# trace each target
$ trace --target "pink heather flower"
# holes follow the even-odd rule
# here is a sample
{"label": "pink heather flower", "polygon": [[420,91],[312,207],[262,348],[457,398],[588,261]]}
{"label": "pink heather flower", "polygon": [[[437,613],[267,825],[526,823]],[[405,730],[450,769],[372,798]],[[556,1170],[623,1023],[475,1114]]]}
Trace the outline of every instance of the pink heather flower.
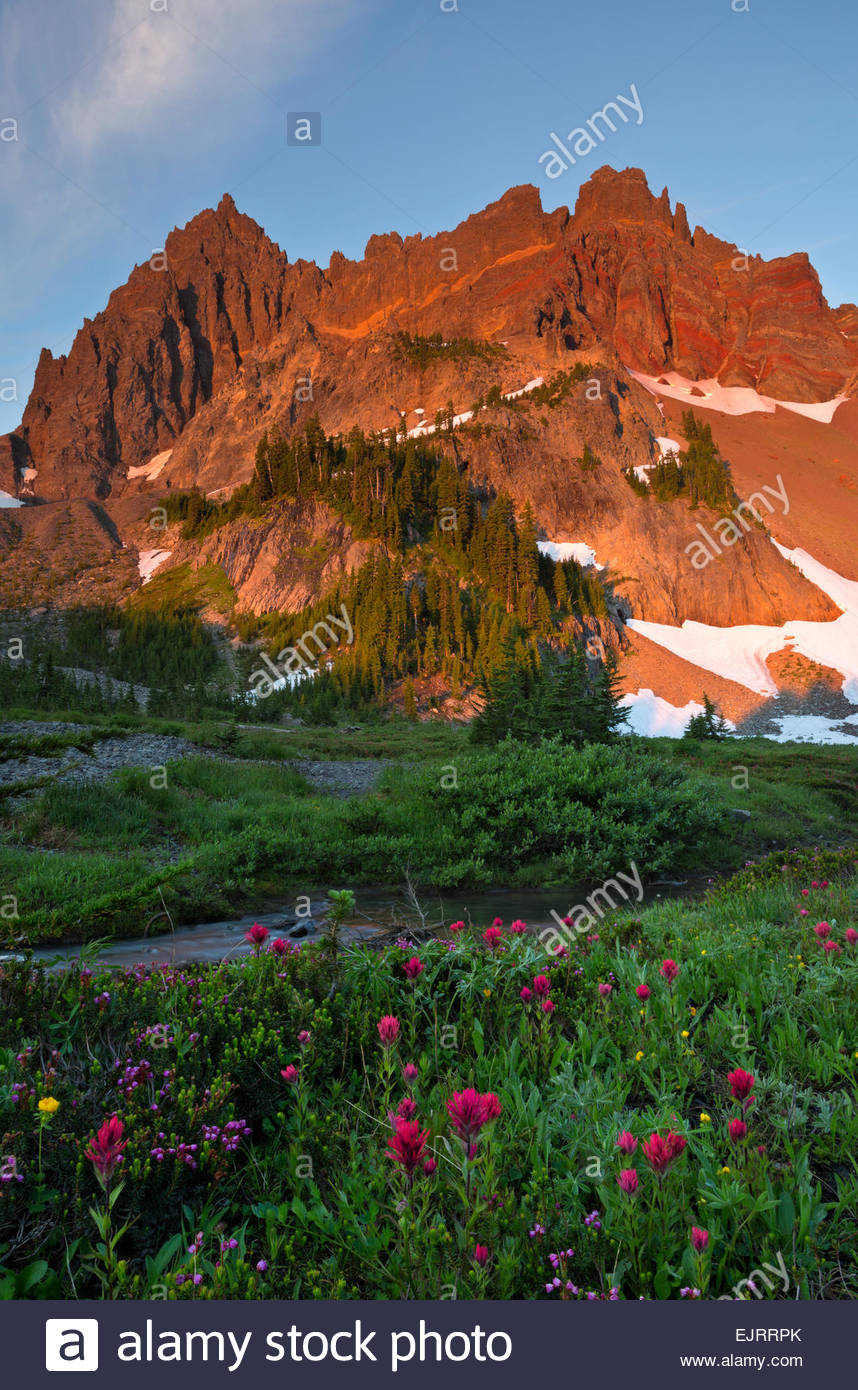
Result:
{"label": "pink heather flower", "polygon": [[831,932],[830,924],[826,921],[818,922],[813,930],[817,937],[822,940],[830,936]]}
{"label": "pink heather flower", "polygon": [[845,938],[848,943],[853,946],[858,944],[858,931],[851,927],[845,930]]}
{"label": "pink heather flower", "polygon": [[424,970],[424,965],[417,956],[413,956],[403,964],[403,971],[407,979],[415,980]]}
{"label": "pink heather flower", "polygon": [[651,995],[651,990],[649,986],[644,983],[637,986],[635,991],[636,995],[641,1002],[646,1002]]}
{"label": "pink heather flower", "polygon": [[639,1181],[638,1175],[635,1169],[631,1168],[622,1170],[617,1178],[618,1185],[623,1192],[629,1195],[634,1195],[638,1189]]}
{"label": "pink heather flower", "polygon": [[533,996],[530,987],[524,986],[520,992],[520,997],[525,1004],[529,1002]]}
{"label": "pink heather flower", "polygon": [[533,980],[533,986],[534,992],[539,998],[547,997],[550,992],[551,983],[548,977],[543,974],[537,974]]}
{"label": "pink heather flower", "polygon": [[728,1132],[732,1141],[739,1142],[745,1138],[748,1132],[746,1123],[742,1120],[738,1118],[733,1118],[728,1125]]}
{"label": "pink heather flower", "polygon": [[102,1183],[106,1184],[122,1161],[123,1153],[128,1141],[122,1138],[124,1126],[122,1121],[115,1115],[103,1123],[85,1151],[86,1155],[93,1164],[97,1175]]}
{"label": "pink heather flower", "polygon": [[490,949],[494,949],[500,942],[502,938],[502,931],[500,927],[493,925],[485,930],[482,937]]}
{"label": "pink heather flower", "polygon": [[402,1069],[403,1078],[407,1085],[412,1085],[417,1079],[419,1075],[419,1069],[415,1064],[409,1062]]}
{"label": "pink heather flower", "polygon": [[480,1244],[476,1244],[473,1256],[475,1262],[480,1268],[484,1268],[488,1262],[489,1256],[489,1252],[488,1248]]}
{"label": "pink heather flower", "polygon": [[749,1073],[740,1068],[738,1068],[728,1074],[727,1080],[733,1097],[741,1102],[751,1096],[755,1083],[755,1078]]}
{"label": "pink heather flower", "polygon": [[379,1022],[377,1026],[382,1045],[386,1048],[391,1047],[398,1037],[400,1030],[400,1025],[399,1021],[395,1016],[385,1015]]}
{"label": "pink heather flower", "polygon": [[437,1163],[435,1159],[430,1157],[423,1162],[423,1171],[426,1176],[432,1176],[435,1172],[437,1168]]}
{"label": "pink heather flower", "polygon": [[387,1155],[400,1165],[408,1177],[412,1178],[417,1167],[422,1163],[429,1131],[420,1129],[419,1121],[397,1117],[394,1135],[389,1141]]}
{"label": "pink heather flower", "polygon": [[297,1085],[299,1078],[299,1069],[294,1065],[290,1064],[285,1069],[281,1069],[281,1076],[289,1085]]}
{"label": "pink heather flower", "polygon": [[691,1243],[693,1248],[698,1254],[703,1252],[707,1248],[709,1240],[709,1233],[705,1229],[694,1226],[691,1229]]}
{"label": "pink heather flower", "polygon": [[638,1145],[638,1141],[629,1131],[625,1130],[619,1133],[616,1143],[618,1148],[626,1155],[631,1156],[636,1150]]}
{"label": "pink heather flower", "polygon": [[252,927],[245,934],[245,939],[254,947],[255,951],[259,950],[268,938],[269,934],[269,929],[258,923],[254,923]]}
{"label": "pink heather flower", "polygon": [[268,1265],[267,1260],[261,1259],[256,1263],[256,1270],[261,1273],[265,1273],[268,1269]]}
{"label": "pink heather flower", "polygon": [[543,998],[541,1008],[544,1013],[549,1014],[553,1012],[555,1008],[554,1002],[549,998]]}
{"label": "pink heather flower", "polygon": [[525,922],[521,919],[516,919],[511,923],[510,932],[515,935],[518,935],[526,933],[527,927]]}
{"label": "pink heather flower", "polygon": [[310,1033],[307,1029],[299,1031],[297,1035],[297,1041],[302,1048],[310,1044],[311,1037]]}
{"label": "pink heather flower", "polygon": [[409,1097],[405,1097],[400,1100],[397,1109],[397,1117],[406,1120],[412,1120],[416,1118],[417,1112],[417,1106],[414,1100]]}
{"label": "pink heather flower", "polygon": [[679,972],[679,967],[675,960],[671,959],[665,959],[662,964],[659,972],[669,985],[673,983],[677,977]]}
{"label": "pink heather flower", "polygon": [[825,953],[829,955],[841,954],[841,948],[838,943],[831,941],[826,941],[823,948]]}
{"label": "pink heather flower", "polygon": [[609,983],[599,983],[598,988],[599,995],[604,998],[608,997],[612,991],[612,985]]}

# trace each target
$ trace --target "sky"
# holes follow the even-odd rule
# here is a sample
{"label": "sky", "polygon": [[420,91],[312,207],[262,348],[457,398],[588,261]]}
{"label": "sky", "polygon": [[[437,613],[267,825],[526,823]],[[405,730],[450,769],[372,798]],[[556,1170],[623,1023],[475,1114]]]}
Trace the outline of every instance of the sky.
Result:
{"label": "sky", "polygon": [[[808,251],[831,304],[858,300],[857,6],[847,0],[599,0],[337,0],[62,0],[0,0],[0,194],[3,204],[0,267],[0,432],[19,424],[41,348],[67,352],[76,331],[104,307],[112,289],[164,242],[167,233],[228,192],[292,258],[305,257],[326,265],[334,249],[357,258],[374,232],[432,233],[452,227],[517,183],[537,184],[546,209],[574,204],[579,185],[601,164],[642,167],[653,189],[685,202],[690,221],[764,258]],[[539,156],[622,93],[630,119],[554,180]],[[285,137],[289,112],[320,112],[321,144],[290,147]],[[636,92],[643,118],[630,108]]]}

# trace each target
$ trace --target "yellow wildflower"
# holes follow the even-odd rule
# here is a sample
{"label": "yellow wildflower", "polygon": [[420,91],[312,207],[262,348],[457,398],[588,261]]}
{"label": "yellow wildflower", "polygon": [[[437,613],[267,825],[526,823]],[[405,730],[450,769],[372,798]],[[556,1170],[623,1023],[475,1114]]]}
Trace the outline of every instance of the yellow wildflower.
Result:
{"label": "yellow wildflower", "polygon": [[701,1112],[699,1118],[701,1125],[711,1124],[711,1116],[705,1112]]}
{"label": "yellow wildflower", "polygon": [[731,1170],[728,1166],[722,1166],[718,1171],[718,1175],[725,1175],[729,1174]]}
{"label": "yellow wildflower", "polygon": [[683,1030],[681,1034],[682,1039],[687,1039],[690,1035],[689,1030]]}
{"label": "yellow wildflower", "polygon": [[638,1051],[635,1055],[635,1061],[639,1061],[643,1060],[645,1055],[643,1051]]}
{"label": "yellow wildflower", "polygon": [[38,1103],[38,1108],[42,1113],[50,1115],[54,1114],[60,1105],[59,1101],[52,1097],[43,1097]]}
{"label": "yellow wildflower", "polygon": [[483,991],[485,997],[488,998],[490,997],[492,992],[490,988],[485,988]]}
{"label": "yellow wildflower", "polygon": [[690,1010],[689,1010],[692,1017],[696,1016],[696,1014],[697,1010],[695,1006],[690,1006]]}

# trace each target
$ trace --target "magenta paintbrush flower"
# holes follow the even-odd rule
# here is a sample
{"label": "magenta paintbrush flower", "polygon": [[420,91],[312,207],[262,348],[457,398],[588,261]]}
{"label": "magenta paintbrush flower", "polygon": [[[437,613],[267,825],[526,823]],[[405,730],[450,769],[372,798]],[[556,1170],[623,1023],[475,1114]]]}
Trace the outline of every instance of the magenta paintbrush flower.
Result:
{"label": "magenta paintbrush flower", "polygon": [[547,997],[550,991],[551,983],[548,977],[543,974],[539,974],[533,978],[533,989],[537,997]]}
{"label": "magenta paintbrush flower", "polygon": [[484,1268],[487,1264],[489,1259],[489,1251],[487,1247],[476,1243],[473,1257],[475,1262],[480,1268]]}
{"label": "magenta paintbrush flower", "polygon": [[636,1150],[638,1145],[638,1141],[629,1131],[625,1130],[619,1133],[617,1141],[617,1147],[625,1154],[629,1156],[633,1154]]}
{"label": "magenta paintbrush flower", "polygon": [[464,1144],[468,1147],[486,1123],[498,1117],[501,1112],[501,1105],[497,1096],[492,1093],[482,1095],[471,1087],[460,1092],[456,1092],[446,1104],[453,1128]]}
{"label": "magenta paintbrush flower", "polygon": [[848,944],[852,946],[856,945],[858,942],[858,931],[851,927],[845,930],[845,938]]}
{"label": "magenta paintbrush flower", "polygon": [[741,1101],[746,1100],[754,1089],[755,1081],[754,1076],[741,1068],[737,1068],[728,1074],[727,1080],[734,1098]]}
{"label": "magenta paintbrush flower", "polygon": [[705,1229],[694,1226],[691,1229],[691,1243],[694,1249],[698,1254],[703,1252],[707,1248],[709,1240],[709,1233]]}
{"label": "magenta paintbrush flower", "polygon": [[407,979],[415,980],[425,969],[424,965],[417,956],[413,956],[403,964],[403,971]]}
{"label": "magenta paintbrush flower", "polygon": [[412,1178],[416,1169],[423,1161],[429,1131],[420,1129],[419,1121],[412,1119],[408,1120],[397,1116],[395,1131],[388,1144],[387,1153],[403,1170],[409,1178]]}
{"label": "magenta paintbrush flower", "polygon": [[663,961],[659,972],[669,985],[673,983],[677,977],[679,972],[679,966],[675,960],[668,958]]}
{"label": "magenta paintbrush flower", "polygon": [[746,1123],[739,1118],[735,1118],[729,1122],[728,1131],[731,1139],[735,1142],[739,1142],[745,1138],[748,1132]]}
{"label": "magenta paintbrush flower", "polygon": [[391,1047],[398,1037],[400,1030],[400,1025],[399,1020],[394,1016],[390,1015],[386,1015],[382,1017],[377,1026],[381,1042],[385,1048]]}
{"label": "magenta paintbrush flower", "polygon": [[123,1153],[128,1141],[123,1139],[123,1122],[115,1115],[103,1123],[85,1151],[87,1156],[93,1164],[99,1179],[106,1183],[122,1161]]}
{"label": "magenta paintbrush flower", "polygon": [[499,945],[502,939],[502,931],[500,927],[494,925],[486,929],[482,937],[491,950]]}
{"label": "magenta paintbrush flower", "polygon": [[648,1000],[651,995],[651,988],[644,983],[642,983],[636,987],[635,993],[640,1001],[645,1002]]}
{"label": "magenta paintbrush flower", "polygon": [[254,923],[252,927],[245,934],[245,939],[253,946],[255,951],[259,950],[268,938],[269,934],[269,929],[258,923]]}
{"label": "magenta paintbrush flower", "polygon": [[281,1076],[289,1085],[297,1085],[299,1078],[299,1070],[295,1065],[291,1064],[284,1069],[281,1069]]}
{"label": "magenta paintbrush flower", "polygon": [[642,1151],[652,1170],[659,1174],[664,1173],[673,1161],[682,1153],[688,1141],[671,1130],[665,1138],[654,1132],[648,1141],[643,1142]]}
{"label": "magenta paintbrush flower", "polygon": [[638,1189],[639,1183],[638,1175],[635,1169],[623,1169],[617,1178],[618,1185],[622,1191],[629,1195],[634,1195]]}

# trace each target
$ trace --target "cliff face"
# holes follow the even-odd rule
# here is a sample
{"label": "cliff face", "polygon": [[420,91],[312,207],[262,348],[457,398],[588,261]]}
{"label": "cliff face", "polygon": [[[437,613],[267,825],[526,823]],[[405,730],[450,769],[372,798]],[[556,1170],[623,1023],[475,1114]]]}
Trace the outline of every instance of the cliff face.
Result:
{"label": "cliff face", "polygon": [[[833,606],[787,564],[761,533],[752,532],[726,558],[696,572],[684,550],[697,535],[688,505],[639,499],[620,470],[656,460],[655,437],[678,432],[624,368],[750,386],[783,401],[823,401],[858,384],[858,310],[850,304],[831,311],[806,255],[766,262],[689,225],[684,207],[650,191],[642,171],[603,168],[581,188],[575,209],[544,213],[536,188],[518,186],[452,231],[429,237],[373,236],[357,262],[335,253],[327,269],[289,259],[228,197],[168,236],[163,256],[136,268],[61,358],[44,351],[19,431],[0,439],[0,489],[45,504],[16,510],[0,532],[0,589],[18,594],[14,555],[31,554],[50,533],[56,553],[31,573],[38,599],[53,571],[51,602],[87,594],[85,549],[67,524],[67,501],[103,506],[79,515],[102,591],[118,597],[134,588],[133,551],[154,546],[145,515],[166,490],[192,487],[223,496],[250,477],[257,443],[264,429],[294,430],[316,411],[328,431],[389,428],[405,412],[411,428],[451,401],[459,413],[496,386],[505,393],[578,362],[598,363],[599,395],[579,384],[557,409],[493,410],[488,433],[456,432],[444,443],[476,479],[530,503],[547,537],[587,542],[612,572],[629,613],[669,623],[691,618],[720,625],[835,616]],[[272,514],[263,524],[235,523],[194,548],[176,544],[170,565],[215,563],[226,573],[243,608],[300,607],[360,561],[364,552],[338,520],[311,506],[299,515]],[[419,359],[397,350],[398,333],[468,340],[472,349]],[[840,431],[834,467],[845,477],[855,445]],[[583,474],[576,462],[586,441],[602,458],[601,468]],[[804,434],[828,427],[800,421]]]}
{"label": "cliff face", "polygon": [[[549,363],[573,349],[610,351],[632,368],[655,372],[672,367],[690,377],[717,377],[725,384],[754,386],[777,398],[807,401],[832,398],[858,371],[854,305],[830,311],[814,271],[804,254],[764,263],[696,228],[692,237],[682,203],[672,212],[667,193],[654,197],[641,171],[603,168],[582,187],[574,213],[543,213],[536,188],[517,187],[451,232],[429,237],[372,236],[360,262],[335,254],[326,272],[309,263],[289,264],[286,255],[228,197],[167,237],[164,255],[136,268],[101,313],[81,328],[67,357],[43,351],[20,429],[0,442],[0,487],[18,494],[24,467],[38,470],[30,488],[36,497],[106,496],[123,488],[127,472],[174,445],[188,424],[226,388],[239,389],[237,374],[244,365],[270,380],[285,366],[308,367],[323,345],[333,380],[350,350],[392,330],[506,341],[512,350]],[[375,399],[371,424],[391,424],[391,401]]]}

